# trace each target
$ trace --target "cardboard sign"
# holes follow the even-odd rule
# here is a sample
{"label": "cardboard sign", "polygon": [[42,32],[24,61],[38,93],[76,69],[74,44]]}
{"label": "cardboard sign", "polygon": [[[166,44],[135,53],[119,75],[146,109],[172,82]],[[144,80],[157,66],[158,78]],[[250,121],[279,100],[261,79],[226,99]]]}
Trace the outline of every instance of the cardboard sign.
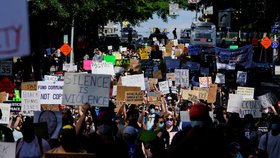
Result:
{"label": "cardboard sign", "polygon": [[10,104],[6,103],[0,103],[0,108],[2,111],[2,117],[0,121],[0,124],[8,124],[9,123],[10,113]]}
{"label": "cardboard sign", "polygon": [[182,99],[187,100],[188,100],[194,103],[199,101],[199,91],[195,90],[184,90],[186,89],[182,90]]}
{"label": "cardboard sign", "polygon": [[209,87],[210,84],[212,84],[212,78],[210,77],[199,77],[199,86],[202,87]]}
{"label": "cardboard sign", "polygon": [[7,93],[5,92],[0,92],[0,103],[4,102],[5,100],[6,102],[7,97]]}
{"label": "cardboard sign", "polygon": [[175,81],[175,73],[166,73],[166,80],[170,79],[171,81]]}
{"label": "cardboard sign", "polygon": [[41,104],[41,111],[49,110],[52,111],[60,111],[59,106],[58,104]]}
{"label": "cardboard sign", "polygon": [[124,86],[119,86],[118,84],[117,89],[117,95],[116,100],[119,101],[124,101],[125,99],[125,92],[128,91],[140,91],[141,89],[140,87],[136,87]]}
{"label": "cardboard sign", "polygon": [[144,92],[142,91],[126,91],[125,94],[125,100],[127,104],[142,104],[143,102]]}
{"label": "cardboard sign", "polygon": [[22,82],[21,85],[21,89],[24,90],[31,90],[36,91],[37,89],[37,81],[32,81],[30,82]]}
{"label": "cardboard sign", "polygon": [[93,62],[91,66],[92,74],[102,74],[115,75],[114,67],[112,63],[110,62]]}
{"label": "cardboard sign", "polygon": [[236,94],[238,94],[242,96],[243,98],[243,100],[254,100],[254,88],[248,87],[242,87],[238,86],[237,89]]}
{"label": "cardboard sign", "polygon": [[41,111],[40,102],[40,92],[36,91],[32,91],[22,90],[21,94],[22,100],[21,99],[22,103],[22,111],[25,116],[32,116],[34,115],[34,111]]}
{"label": "cardboard sign", "polygon": [[124,86],[141,87],[141,90],[145,90],[145,87],[144,74],[138,74],[136,75],[130,75],[121,77],[122,81],[122,85]]}
{"label": "cardboard sign", "polygon": [[189,70],[187,69],[175,69],[175,86],[179,86],[180,85],[182,87],[187,87],[185,88],[189,87]]}
{"label": "cardboard sign", "polygon": [[37,87],[37,91],[40,92],[40,104],[60,104],[62,103],[63,89],[64,82],[62,81],[51,82],[45,81],[38,81]]}
{"label": "cardboard sign", "polygon": [[0,157],[3,158],[15,158],[16,156],[16,143],[12,142],[14,143],[8,142],[4,142],[0,141]]}
{"label": "cardboard sign", "polygon": [[92,60],[83,60],[83,69],[86,70],[91,70],[91,66],[93,62]]}
{"label": "cardboard sign", "polygon": [[109,107],[109,94],[110,90],[111,76],[109,75],[94,74],[76,73],[65,73],[64,85],[63,90],[63,95],[62,104],[69,105],[84,105],[82,104],[88,103],[93,106]]}
{"label": "cardboard sign", "polygon": [[237,94],[229,94],[229,98],[227,108],[227,112],[235,113],[239,113],[241,107],[243,102],[242,96]]}
{"label": "cardboard sign", "polygon": [[218,87],[217,84],[210,84],[209,89],[209,91],[207,99],[207,103],[215,103],[216,101],[217,91]]}
{"label": "cardboard sign", "polygon": [[153,77],[158,79],[162,79],[162,74],[161,70],[156,70],[158,71],[153,71]]}
{"label": "cardboard sign", "polygon": [[245,101],[243,101],[242,106],[241,106],[239,114],[240,118],[245,118],[243,117],[247,114],[253,114],[251,115],[255,118],[261,118],[262,116],[262,108],[261,101],[257,100],[250,100],[252,101],[247,100]]}
{"label": "cardboard sign", "polygon": [[[29,20],[28,22],[29,17],[28,6],[28,2],[26,1],[8,0],[10,1],[0,1],[0,16],[1,22],[0,20],[1,39],[0,46],[1,44],[0,53],[0,59],[11,59],[14,57],[25,56],[29,55],[30,49],[30,41],[29,36],[30,38],[29,29]],[[9,155],[10,158],[13,155]]]}

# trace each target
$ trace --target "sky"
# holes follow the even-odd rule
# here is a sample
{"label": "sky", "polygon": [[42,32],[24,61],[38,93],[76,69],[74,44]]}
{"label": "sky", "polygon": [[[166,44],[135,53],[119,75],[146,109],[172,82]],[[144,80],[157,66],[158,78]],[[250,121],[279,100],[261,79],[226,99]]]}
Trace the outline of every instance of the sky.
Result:
{"label": "sky", "polygon": [[195,12],[183,10],[179,10],[179,15],[174,19],[173,19],[169,17],[167,22],[165,22],[155,14],[153,17],[153,19],[150,19],[147,21],[139,24],[141,25],[139,26],[134,27],[135,30],[139,32],[137,33],[140,34],[144,36],[144,37],[148,37],[150,33],[153,29],[154,27],[158,27],[162,32],[165,27],[167,30],[167,32],[171,32],[168,34],[168,38],[173,38],[173,36],[172,32],[175,27],[177,28],[177,36],[180,37],[180,30],[182,29],[189,28],[191,24],[191,23],[195,18]]}

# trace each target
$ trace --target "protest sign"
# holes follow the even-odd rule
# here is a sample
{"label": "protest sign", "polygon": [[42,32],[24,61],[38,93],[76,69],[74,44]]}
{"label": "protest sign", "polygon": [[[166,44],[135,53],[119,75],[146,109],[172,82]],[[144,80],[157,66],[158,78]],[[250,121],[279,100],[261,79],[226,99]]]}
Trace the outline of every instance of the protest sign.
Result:
{"label": "protest sign", "polygon": [[62,103],[63,89],[64,82],[62,81],[51,82],[47,81],[38,81],[37,86],[37,91],[40,92],[40,104],[60,104]]}
{"label": "protest sign", "polygon": [[254,100],[254,88],[248,87],[242,87],[238,86],[237,89],[236,94],[238,94],[242,96],[243,98],[243,100]]}
{"label": "protest sign", "polygon": [[142,89],[139,87],[125,86],[119,86],[118,84],[117,89],[117,95],[116,100],[119,101],[124,101],[125,99],[125,92],[128,91],[139,91]]}
{"label": "protest sign", "polygon": [[244,102],[243,100],[242,106],[241,106],[239,114],[240,118],[245,118],[243,117],[247,114],[253,114],[251,115],[255,118],[261,118],[262,116],[262,108],[261,101],[257,100],[245,100]]}
{"label": "protest sign", "polygon": [[91,70],[91,64],[94,62],[91,60],[83,60],[83,69],[86,70]]}
{"label": "protest sign", "polygon": [[122,54],[115,52],[114,54],[116,58],[116,60],[118,60],[122,59]]}
{"label": "protest sign", "polygon": [[58,76],[44,75],[44,81],[48,81],[53,82],[58,81],[59,77]]}
{"label": "protest sign", "polygon": [[229,94],[229,98],[227,108],[227,112],[235,113],[239,113],[241,107],[243,102],[242,96],[237,94]]}
{"label": "protest sign", "polygon": [[224,84],[225,82],[225,75],[221,73],[218,73],[216,74],[215,83],[220,84]]}
{"label": "protest sign", "polygon": [[195,102],[199,101],[199,91],[197,90],[187,90],[183,89],[182,92],[182,99],[187,100],[188,100],[194,103]]}
{"label": "protest sign", "polygon": [[10,113],[10,104],[6,103],[0,103],[0,108],[2,111],[2,117],[0,121],[0,124],[8,124],[9,123]]}
{"label": "protest sign", "polygon": [[77,70],[77,65],[67,64],[63,64],[63,71],[70,72],[76,72]]}
{"label": "protest sign", "polygon": [[78,73],[65,73],[64,85],[63,90],[63,95],[62,104],[69,105],[82,105],[86,103],[88,103],[93,106],[109,107],[109,93],[110,89],[111,77],[110,75],[92,74]]}
{"label": "protest sign", "polygon": [[91,67],[92,73],[93,74],[105,74],[112,75],[114,76],[115,74],[114,67],[112,63],[110,62],[106,62],[102,61],[104,62],[96,62],[92,63]]}
{"label": "protest sign", "polygon": [[188,88],[189,86],[189,70],[187,69],[175,69],[175,86],[179,86]]}
{"label": "protest sign", "polygon": [[22,107],[21,109],[23,113],[26,116],[31,116],[35,115],[32,113],[35,111],[41,111],[40,104],[40,92],[36,91],[34,91],[22,90],[21,94],[22,100],[21,99],[22,105],[21,103]]}
{"label": "protest sign", "polygon": [[111,62],[114,66],[116,62],[116,57],[113,55],[105,55],[104,57],[104,61],[109,62]]}
{"label": "protest sign", "polygon": [[21,85],[21,89],[24,90],[31,90],[36,91],[37,89],[37,81],[32,81],[30,82],[22,82]]}
{"label": "protest sign", "polygon": [[175,81],[175,73],[166,73],[166,80],[170,79],[171,81]]}
{"label": "protest sign", "polygon": [[0,20],[1,39],[0,46],[1,44],[0,51],[0,59],[11,59],[14,57],[25,56],[29,55],[30,51],[30,41],[29,36],[30,38],[29,29],[29,23],[28,19],[29,19],[28,5],[28,1],[7,0],[9,1],[0,1],[0,16],[1,22]]}
{"label": "protest sign", "polygon": [[166,65],[169,70],[174,69],[179,69],[180,65],[180,60],[179,59],[175,59],[167,58],[165,56],[165,61]]}
{"label": "protest sign", "polygon": [[9,142],[4,142],[0,141],[0,158],[15,158],[16,156],[16,143],[12,142],[13,143]]}
{"label": "protest sign", "polygon": [[145,60],[149,59],[149,55],[147,49],[143,48],[140,48],[139,50],[140,58],[141,60]]}
{"label": "protest sign", "polygon": [[209,89],[207,101],[207,103],[215,103],[216,101],[217,91],[218,87],[217,84],[210,84]]}
{"label": "protest sign", "polygon": [[127,104],[141,104],[143,103],[144,91],[126,91],[125,94],[125,100]]}
{"label": "protest sign", "polygon": [[20,111],[21,113],[21,102],[19,101],[4,101],[6,102],[2,102],[5,103],[10,104],[10,112],[15,118],[19,113]]}
{"label": "protest sign", "polygon": [[209,87],[210,84],[212,84],[212,78],[210,77],[199,77],[199,86],[202,87]]}
{"label": "protest sign", "polygon": [[170,92],[168,84],[168,81],[160,81],[162,82],[158,82],[160,92],[163,94],[169,94]]}
{"label": "protest sign", "polygon": [[130,75],[121,77],[123,87],[124,86],[128,86],[141,87],[141,90],[145,90],[145,87],[144,74],[137,74],[135,75]]}
{"label": "protest sign", "polygon": [[7,96],[8,93],[4,92],[0,92],[0,103],[4,102],[5,100],[6,102]]}
{"label": "protest sign", "polygon": [[261,104],[263,108],[266,108],[271,107],[276,104],[278,100],[277,98],[273,93],[269,92],[265,94],[257,97],[257,99],[261,101]]}
{"label": "protest sign", "polygon": [[246,84],[247,80],[247,72],[239,71],[237,71],[237,74],[236,83],[245,84]]}

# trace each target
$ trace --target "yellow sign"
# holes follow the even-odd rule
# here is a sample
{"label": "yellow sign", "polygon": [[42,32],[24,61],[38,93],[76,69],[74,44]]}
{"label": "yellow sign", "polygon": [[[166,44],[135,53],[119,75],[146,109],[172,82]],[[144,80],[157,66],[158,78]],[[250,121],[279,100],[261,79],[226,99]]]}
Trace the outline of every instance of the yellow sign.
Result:
{"label": "yellow sign", "polygon": [[143,48],[140,48],[139,51],[140,56],[141,60],[145,60],[149,59],[149,55],[147,49]]}

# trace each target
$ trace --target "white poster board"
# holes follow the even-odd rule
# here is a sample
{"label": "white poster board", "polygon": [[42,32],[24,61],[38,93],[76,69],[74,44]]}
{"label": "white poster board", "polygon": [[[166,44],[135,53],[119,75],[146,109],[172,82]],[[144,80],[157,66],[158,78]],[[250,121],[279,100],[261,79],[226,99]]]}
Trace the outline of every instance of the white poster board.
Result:
{"label": "white poster board", "polygon": [[0,158],[15,158],[16,156],[16,143],[14,142],[1,142],[0,140]]}
{"label": "white poster board", "polygon": [[6,103],[0,103],[0,108],[2,111],[2,119],[0,120],[0,124],[8,124],[9,123],[10,113],[10,105],[12,104]]}
{"label": "white poster board", "polygon": [[168,84],[168,81],[160,81],[162,82],[158,82],[160,92],[163,94],[169,94],[170,92]]}
{"label": "white poster board", "polygon": [[51,82],[49,81],[38,81],[37,86],[37,91],[41,92],[40,93],[40,104],[60,104],[62,103],[63,89],[64,82],[62,81]]}
{"label": "white poster board", "polygon": [[273,93],[269,92],[265,94],[257,97],[258,99],[259,101],[260,99],[263,108],[266,108],[271,107],[276,104],[278,100],[277,98]]}
{"label": "white poster board", "polygon": [[40,102],[40,92],[38,91],[32,91],[22,90],[21,95],[22,100],[21,101],[22,108],[21,109],[24,115],[27,116],[32,116],[34,115],[34,111],[41,111]]}
{"label": "white poster board", "polygon": [[17,0],[4,0],[0,1],[0,34],[1,38],[0,43],[1,47],[0,48],[0,59],[5,59],[12,58],[16,56],[25,56],[29,54],[30,52],[30,38],[29,40],[30,35],[29,32],[28,9],[27,5],[28,1],[24,0],[19,1]]}
{"label": "white poster board", "polygon": [[67,105],[82,105],[86,103],[88,103],[93,106],[108,107],[109,105],[109,94],[110,90],[111,76],[109,75],[94,74],[76,73],[65,73],[63,92],[62,104]]}
{"label": "white poster board", "polygon": [[241,107],[243,102],[242,96],[237,94],[229,94],[229,98],[227,108],[227,112],[235,113],[239,113]]}
{"label": "white poster board", "polygon": [[242,87],[238,86],[237,89],[236,94],[238,94],[242,96],[243,98],[243,100],[254,100],[254,88],[250,87]]}
{"label": "white poster board", "polygon": [[44,75],[44,81],[47,81],[54,82],[59,80],[59,77],[58,76]]}
{"label": "white poster board", "polygon": [[105,74],[112,75],[114,76],[115,74],[114,67],[112,63],[111,62],[107,62],[104,61],[100,62],[93,62],[91,66],[92,74]]}
{"label": "white poster board", "polygon": [[185,87],[188,88],[189,86],[189,70],[187,69],[175,69],[175,86],[177,86],[181,85],[181,87]]}
{"label": "white poster board", "polygon": [[145,83],[144,74],[138,74],[136,75],[130,75],[121,77],[122,84],[123,86],[136,87],[141,87],[141,90],[145,90]]}
{"label": "white poster board", "polygon": [[63,71],[72,72],[76,72],[77,70],[77,65],[65,64],[63,64]]}

